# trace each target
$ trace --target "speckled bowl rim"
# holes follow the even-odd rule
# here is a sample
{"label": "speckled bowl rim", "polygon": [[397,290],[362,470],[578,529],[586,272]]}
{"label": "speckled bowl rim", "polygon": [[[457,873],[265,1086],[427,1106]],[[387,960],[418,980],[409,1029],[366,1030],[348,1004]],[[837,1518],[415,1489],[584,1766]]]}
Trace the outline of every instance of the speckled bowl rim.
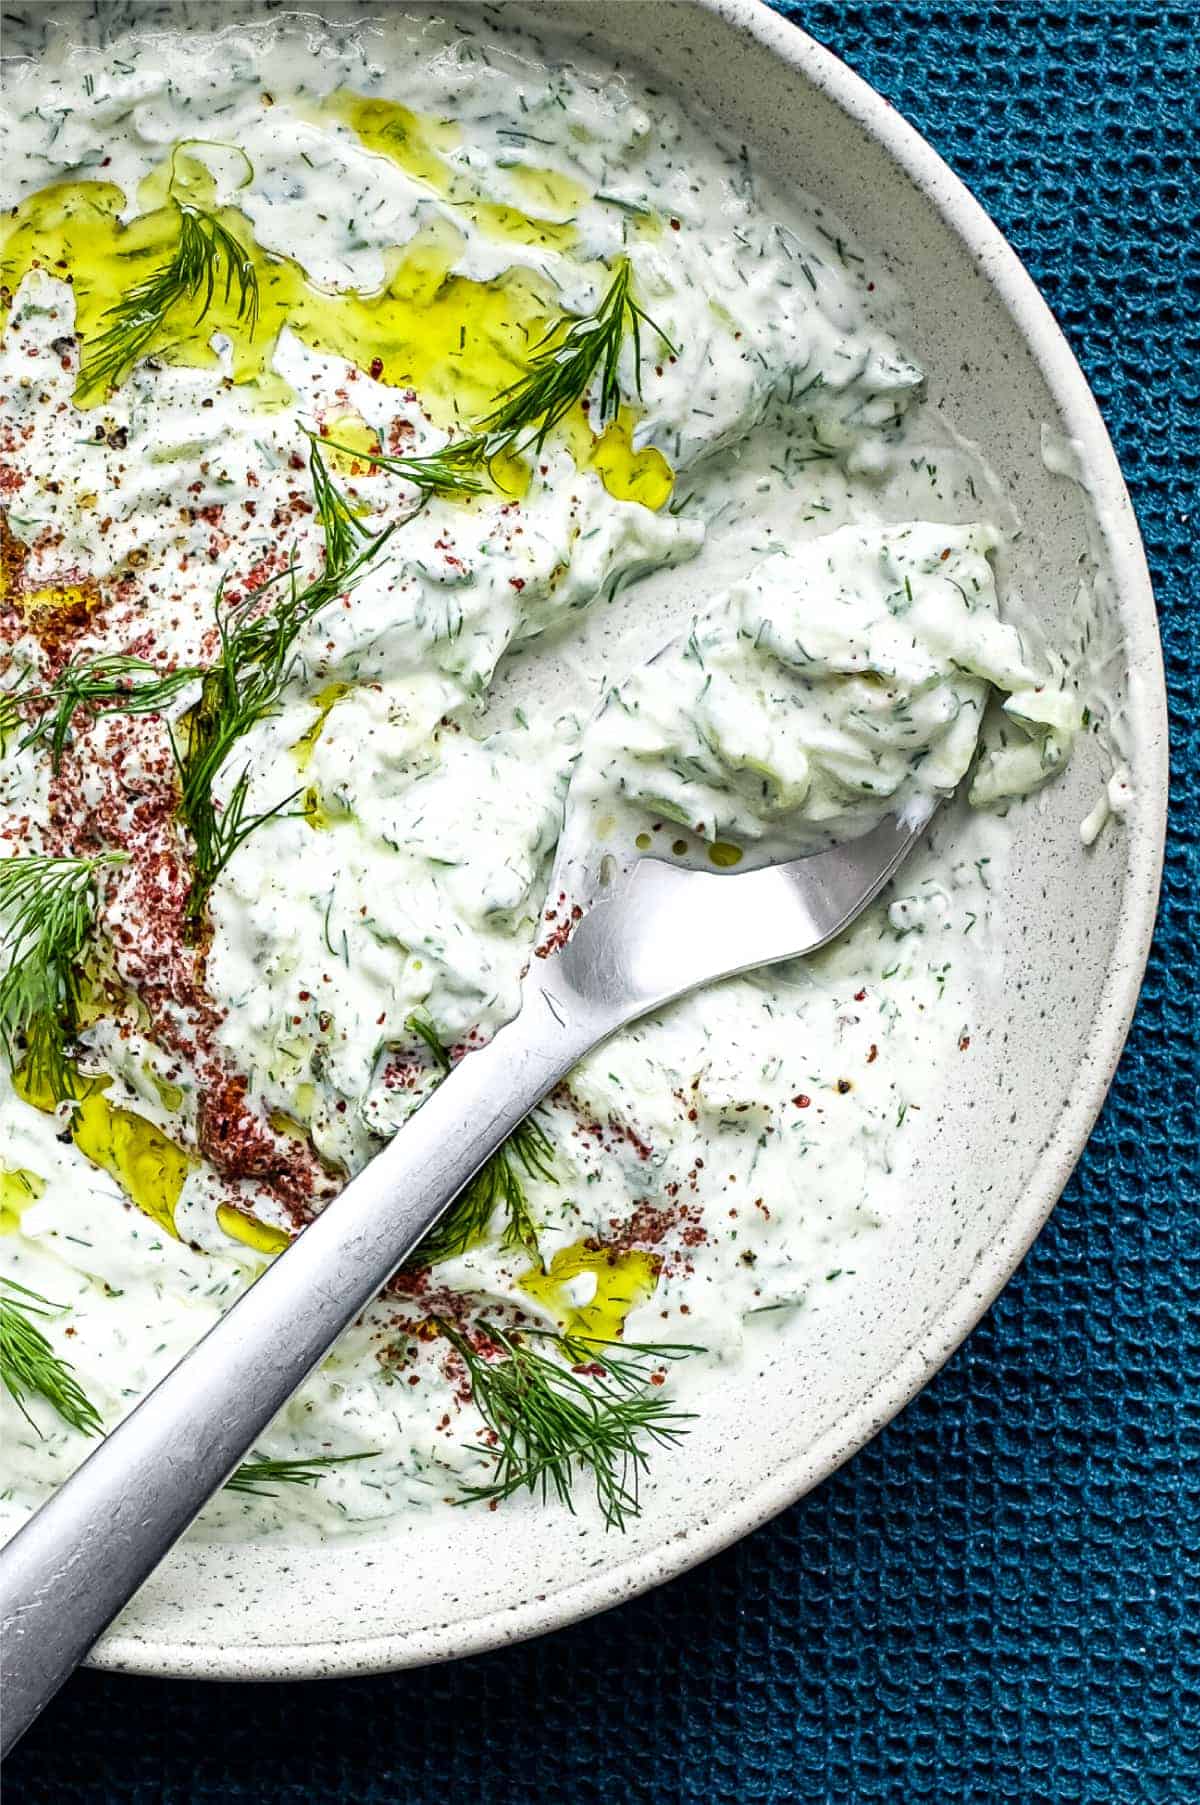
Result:
{"label": "speckled bowl rim", "polygon": [[1128,821],[1123,910],[1087,1047],[1053,1131],[1013,1211],[946,1306],[882,1381],[854,1403],[803,1456],[789,1461],[730,1509],[653,1549],[547,1595],[501,1610],[401,1633],[250,1647],[199,1646],[110,1631],[88,1663],[106,1670],[194,1679],[284,1680],[357,1675],[400,1669],[471,1655],[558,1629],[633,1597],[684,1572],[748,1534],[822,1482],[899,1412],[932,1377],[989,1308],[1034,1241],[1071,1175],[1106,1097],[1132,1020],[1153,933],[1165,841],[1168,775],[1165,683],[1152,588],[1136,518],[1106,429],[1082,371],[1035,284],[995,224],[936,152],[895,109],[833,54],[757,0],[693,0],[699,31],[710,14],[724,18],[819,90],[885,149],[963,243],[1020,332],[1058,407],[1066,433],[1078,442],[1122,606],[1122,623],[1131,677],[1130,713],[1137,747],[1139,805]]}

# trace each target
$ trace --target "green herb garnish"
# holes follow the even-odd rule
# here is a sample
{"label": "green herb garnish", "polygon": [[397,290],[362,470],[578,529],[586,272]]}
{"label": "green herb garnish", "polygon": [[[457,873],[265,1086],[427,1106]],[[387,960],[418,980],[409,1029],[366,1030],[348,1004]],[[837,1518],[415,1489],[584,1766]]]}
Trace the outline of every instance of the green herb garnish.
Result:
{"label": "green herb garnish", "polygon": [[[6,729],[31,709],[36,716],[20,741],[20,748],[48,740],[54,767],[59,765],[76,712],[86,708],[92,715],[156,713],[189,684],[200,683],[200,697],[171,739],[181,790],[176,810],[192,842],[193,872],[184,913],[191,933],[198,933],[210,891],[231,856],[253,831],[291,806],[299,790],[259,813],[249,810],[250,767],[241,773],[223,806],[214,797],[215,784],[236,743],[254,724],[273,715],[296,668],[295,643],[306,622],[354,585],[394,531],[394,525],[371,537],[361,525],[330,478],[314,440],[311,461],[316,506],[324,534],[324,569],[309,583],[300,585],[292,565],[235,606],[223,606],[224,579],[214,600],[220,652],[212,664],[165,672],[141,659],[114,654],[67,664],[47,690],[7,692],[0,727]],[[264,591],[283,582],[290,585],[285,601],[263,611]],[[5,1026],[4,979],[0,984],[0,1034]]]}
{"label": "green herb garnish", "polygon": [[497,1352],[497,1359],[478,1351],[464,1334],[442,1319],[435,1319],[440,1332],[451,1342],[466,1366],[474,1402],[495,1442],[475,1449],[495,1462],[495,1476],[488,1484],[463,1486],[463,1501],[498,1501],[525,1489],[545,1501],[552,1496],[573,1512],[573,1488],[580,1470],[588,1472],[607,1528],[622,1529],[640,1511],[639,1482],[648,1465],[647,1444],[663,1446],[678,1443],[690,1418],[652,1386],[650,1367],[703,1351],[698,1347],[615,1343],[527,1328],[510,1332],[483,1321],[476,1329]]}
{"label": "green herb garnish", "polygon": [[470,473],[506,450],[541,450],[552,430],[576,404],[586,398],[599,376],[599,426],[616,417],[620,405],[619,360],[624,338],[632,338],[637,393],[641,395],[641,327],[647,325],[673,354],[676,347],[631,296],[631,264],[623,259],[595,313],[583,316],[565,315],[552,324],[531,352],[524,375],[498,396],[491,410],[477,422],[473,432],[428,454],[406,456],[360,451],[323,438],[328,447],[392,472],[428,491],[473,491],[482,486]]}
{"label": "green herb garnish", "polygon": [[59,1357],[34,1320],[54,1317],[62,1308],[12,1280],[0,1276],[0,1380],[32,1426],[37,1430],[26,1406],[26,1399],[35,1395],[45,1399],[65,1422],[85,1435],[97,1434],[103,1425],[99,1414],[80,1386],[69,1363]]}
{"label": "green herb garnish", "polygon": [[320,1455],[304,1459],[276,1460],[256,1453],[238,1467],[225,1485],[226,1490],[260,1496],[275,1496],[274,1488],[281,1485],[315,1486],[327,1470],[337,1466],[375,1457],[379,1450],[371,1450],[360,1453],[337,1456]]}
{"label": "green herb garnish", "polygon": [[[269,809],[254,814],[248,811],[250,767],[244,768],[222,806],[215,797],[215,784],[235,744],[253,725],[275,713],[291,667],[291,640],[278,633],[268,645],[259,619],[250,617],[248,610],[257,605],[257,595],[229,610],[222,609],[223,584],[215,601],[221,652],[202,680],[200,699],[171,740],[180,782],[178,812],[192,842],[192,878],[185,906],[185,918],[192,932],[198,932],[212,886],[237,849],[256,828],[288,809],[300,791],[294,791]],[[255,631],[256,653],[247,652],[247,637]]]}
{"label": "green herb garnish", "polygon": [[44,1087],[59,1099],[75,1096],[75,1079],[67,1058],[67,1045],[76,1030],[79,995],[78,963],[93,926],[98,900],[98,875],[107,866],[123,862],[124,854],[108,853],[89,858],[25,855],[0,860],[0,954],[5,968],[0,980],[0,1040],[10,1064],[15,1067],[24,1042],[25,1062],[36,1087]]}
{"label": "green herb garnish", "polygon": [[134,286],[104,317],[101,333],[85,347],[80,374],[80,389],[84,394],[100,388],[106,392],[117,386],[147,351],[176,303],[188,300],[198,302],[197,321],[210,309],[223,273],[223,296],[227,302],[237,287],[237,319],[246,320],[252,334],[258,318],[258,279],[252,260],[240,241],[213,215],[172,197],[180,217],[179,237],[170,259]]}
{"label": "green herb garnish", "polygon": [[478,493],[484,484],[472,471],[486,460],[487,443],[476,435],[451,442],[429,453],[387,454],[349,447],[325,437],[318,439],[321,445],[357,460],[388,471],[411,483],[424,493]]}
{"label": "green herb garnish", "polygon": [[19,681],[15,686],[0,691],[0,758],[7,756],[9,740],[20,732],[24,724],[20,706],[24,697],[23,684]]}
{"label": "green herb garnish", "polygon": [[537,1227],[529,1207],[525,1186],[527,1176],[553,1181],[554,1144],[539,1123],[532,1116],[518,1126],[481,1169],[438,1222],[426,1234],[406,1263],[409,1267],[431,1265],[460,1255],[485,1235],[498,1207],[503,1206],[505,1222],[500,1245],[507,1247],[523,1247],[535,1260],[538,1256]]}
{"label": "green herb garnish", "polygon": [[283,692],[296,669],[295,643],[304,626],[330,602],[353,586],[394,530],[391,526],[351,550],[336,525],[326,525],[326,567],[311,583],[298,585],[293,567],[273,581],[291,580],[287,598],[266,613],[258,612],[262,589],[236,606],[224,611],[219,588],[216,605],[221,650],[214,664],[203,672],[200,699],[172,740],[180,782],[178,813],[193,843],[193,876],[184,912],[191,931],[198,932],[211,888],[235,851],[259,826],[287,811],[300,793],[297,789],[263,812],[249,813],[250,768],[245,767],[222,807],[214,797],[217,779],[235,745],[251,727],[277,713]]}
{"label": "green herb garnish", "polygon": [[408,1016],[405,1023],[406,1028],[424,1043],[443,1077],[451,1071],[451,1062],[448,1049],[443,1044],[432,1021],[426,1016],[414,1013]]}
{"label": "green herb garnish", "polygon": [[[507,1247],[523,1247],[535,1260],[538,1256],[537,1226],[530,1210],[524,1182],[529,1176],[553,1183],[554,1144],[540,1123],[531,1115],[512,1132],[424,1237],[405,1263],[408,1268],[431,1265],[457,1256],[484,1237],[498,1207],[503,1206],[505,1222],[500,1245]],[[451,1070],[450,1058],[431,1022],[418,1014],[408,1017],[406,1027],[426,1044],[443,1076]]]}
{"label": "green herb garnish", "polygon": [[35,718],[18,743],[17,751],[48,741],[53,770],[58,771],[76,712],[85,708],[93,719],[115,714],[132,715],[159,712],[181,691],[204,673],[197,667],[183,667],[167,673],[146,660],[117,653],[67,663],[47,689],[12,693],[14,722],[19,726],[22,718],[16,705],[36,710]]}
{"label": "green herb garnish", "polygon": [[332,479],[321,452],[322,441],[310,432],[310,467],[315,509],[321,524],[324,540],[326,573],[334,574],[350,567],[362,545],[372,535]]}
{"label": "green herb garnish", "polygon": [[479,422],[478,430],[486,436],[491,453],[510,446],[526,432],[531,436],[523,444],[540,451],[551,431],[574,405],[585,398],[599,375],[599,418],[602,425],[617,415],[621,398],[618,370],[621,347],[627,333],[632,339],[637,392],[641,394],[641,325],[647,325],[673,355],[676,348],[631,295],[631,266],[625,258],[618,265],[612,283],[593,315],[565,317],[550,328],[532,352],[526,373],[499,397],[492,411]]}

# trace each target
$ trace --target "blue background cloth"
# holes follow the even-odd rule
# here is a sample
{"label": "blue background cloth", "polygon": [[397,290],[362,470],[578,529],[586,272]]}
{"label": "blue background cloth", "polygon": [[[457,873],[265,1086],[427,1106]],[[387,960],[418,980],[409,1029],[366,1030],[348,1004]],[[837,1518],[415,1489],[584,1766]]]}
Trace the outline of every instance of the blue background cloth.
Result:
{"label": "blue background cloth", "polygon": [[813,4],[781,6],[857,69],[923,130],[1001,224],[1053,306],[1096,391],[1135,496],[1162,614],[1175,743],[1171,838],[1158,936],[1132,1037],[1102,1121],[1049,1227],[993,1311],[920,1398],[840,1475],[734,1550],[622,1610],[531,1644],[443,1668],[366,1680],[250,1689],[78,1675],[10,1762],[7,1805],[124,1801],[172,1805],[444,1805],[444,1801],[600,1805],[812,1801],[1111,1802],[1200,1800],[1200,1233],[1196,1151],[1197,619],[1195,478],[1200,427],[1200,9],[1194,4]]}

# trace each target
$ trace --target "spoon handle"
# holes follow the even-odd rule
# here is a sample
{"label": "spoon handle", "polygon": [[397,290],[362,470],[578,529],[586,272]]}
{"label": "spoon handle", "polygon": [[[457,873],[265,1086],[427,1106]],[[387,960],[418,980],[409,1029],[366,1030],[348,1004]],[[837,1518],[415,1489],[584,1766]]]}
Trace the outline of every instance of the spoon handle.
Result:
{"label": "spoon handle", "polygon": [[172,1369],[0,1552],[0,1754],[7,1753],[318,1362],[497,1147],[609,1026],[533,984],[520,1015],[483,1048],[462,1059],[390,1143],[291,1244],[180,1363]]}

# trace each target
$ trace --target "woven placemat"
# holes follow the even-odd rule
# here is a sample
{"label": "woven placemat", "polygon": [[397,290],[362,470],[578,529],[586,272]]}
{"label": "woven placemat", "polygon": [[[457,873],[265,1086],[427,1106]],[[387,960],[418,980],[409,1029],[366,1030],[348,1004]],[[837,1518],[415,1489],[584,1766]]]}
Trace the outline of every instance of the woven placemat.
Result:
{"label": "woven placemat", "polygon": [[523,1647],[416,1674],[309,1686],[189,1686],[80,1674],[19,1749],[6,1775],[8,1805],[135,1801],[140,1805],[477,1805],[670,1805],[674,1801],[1087,1802],[1200,1801],[1200,1234],[1196,1151],[1197,633],[1196,471],[1200,424],[1200,7],[885,4],[782,6],[873,83],[925,132],[1006,231],[1056,311],[1095,389],[1135,496],[1161,608],[1175,741],[1172,833],[1158,936],[1132,1037],[1102,1121],[1048,1229],[993,1311],[937,1379],[845,1472],[734,1550],[621,1611]]}

